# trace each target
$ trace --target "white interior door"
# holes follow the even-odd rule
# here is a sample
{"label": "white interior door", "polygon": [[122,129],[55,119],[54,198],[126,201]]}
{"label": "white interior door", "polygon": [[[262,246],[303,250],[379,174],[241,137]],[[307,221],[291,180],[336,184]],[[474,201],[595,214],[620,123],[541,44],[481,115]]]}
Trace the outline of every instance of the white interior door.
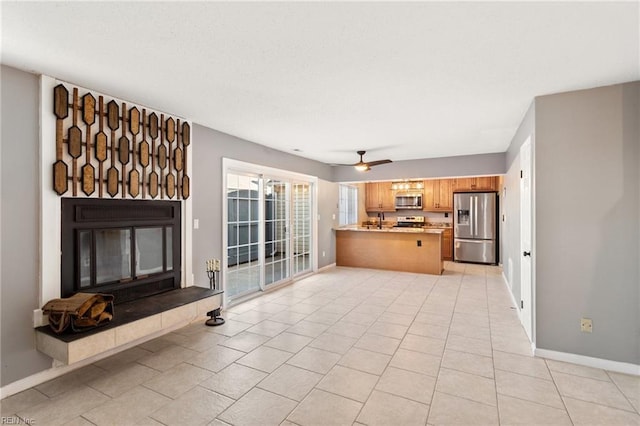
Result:
{"label": "white interior door", "polygon": [[521,147],[520,152],[521,177],[520,182],[520,197],[521,233],[520,237],[521,275],[521,320],[528,337],[532,341],[533,320],[532,307],[533,309],[532,290],[532,221],[531,182],[532,157],[531,152],[531,140],[529,137]]}

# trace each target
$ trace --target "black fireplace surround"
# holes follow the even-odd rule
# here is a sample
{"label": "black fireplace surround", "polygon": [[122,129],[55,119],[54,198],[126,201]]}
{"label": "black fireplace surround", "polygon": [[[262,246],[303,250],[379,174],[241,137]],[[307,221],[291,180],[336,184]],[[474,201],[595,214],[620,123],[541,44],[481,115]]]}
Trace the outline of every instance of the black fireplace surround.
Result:
{"label": "black fireplace surround", "polygon": [[180,288],[181,272],[181,207],[180,201],[146,201],[62,198],[61,277],[61,297],[68,297],[78,292],[96,292],[113,294],[117,304]]}

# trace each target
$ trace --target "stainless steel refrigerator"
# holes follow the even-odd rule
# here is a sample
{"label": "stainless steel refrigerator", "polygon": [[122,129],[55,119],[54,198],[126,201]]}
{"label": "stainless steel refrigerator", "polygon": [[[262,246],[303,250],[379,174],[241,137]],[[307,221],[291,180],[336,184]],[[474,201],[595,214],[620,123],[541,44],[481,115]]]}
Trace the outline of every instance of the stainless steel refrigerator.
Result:
{"label": "stainless steel refrigerator", "polygon": [[454,193],[454,261],[493,264],[497,263],[497,192],[478,192],[476,193]]}

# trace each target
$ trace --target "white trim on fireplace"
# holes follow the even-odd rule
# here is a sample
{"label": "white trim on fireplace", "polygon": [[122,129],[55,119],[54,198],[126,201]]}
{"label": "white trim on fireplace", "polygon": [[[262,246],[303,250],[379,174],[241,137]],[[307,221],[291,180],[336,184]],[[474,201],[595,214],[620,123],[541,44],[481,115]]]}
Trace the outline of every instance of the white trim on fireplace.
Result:
{"label": "white trim on fireplace", "polygon": [[[39,151],[39,168],[40,172],[39,183],[40,200],[39,223],[40,246],[39,251],[39,293],[38,306],[33,312],[34,327],[48,324],[40,309],[47,301],[60,297],[61,255],[61,197],[57,195],[53,189],[53,179],[52,166],[56,160],[55,143],[55,132],[56,124],[53,112],[53,88],[62,82],[79,88],[81,92],[90,91],[96,98],[101,95],[108,99],[123,100],[50,77],[42,74],[40,80],[40,100],[39,123],[40,142]],[[182,200],[181,204],[182,224],[182,266],[181,287],[189,287],[194,285],[192,262],[192,247],[193,231],[191,226],[193,215],[192,209],[193,189],[193,184],[190,197],[186,200]],[[164,113],[148,107],[124,100],[128,105],[146,109],[150,112]],[[192,158],[192,144],[189,144],[186,148],[186,158]],[[188,123],[192,127],[192,122],[174,114],[168,114]],[[90,197],[97,198],[97,193]],[[133,199],[127,195],[127,199]]]}

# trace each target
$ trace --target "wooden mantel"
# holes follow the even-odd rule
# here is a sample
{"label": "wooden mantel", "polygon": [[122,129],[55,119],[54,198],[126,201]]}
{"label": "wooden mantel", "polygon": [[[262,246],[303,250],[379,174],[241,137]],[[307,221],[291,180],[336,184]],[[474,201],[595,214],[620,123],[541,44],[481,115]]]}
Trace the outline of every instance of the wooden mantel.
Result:
{"label": "wooden mantel", "polygon": [[443,229],[414,230],[388,229],[370,229],[359,227],[345,227],[336,229],[336,266],[346,266],[441,275],[443,270],[443,264],[441,247]]}

